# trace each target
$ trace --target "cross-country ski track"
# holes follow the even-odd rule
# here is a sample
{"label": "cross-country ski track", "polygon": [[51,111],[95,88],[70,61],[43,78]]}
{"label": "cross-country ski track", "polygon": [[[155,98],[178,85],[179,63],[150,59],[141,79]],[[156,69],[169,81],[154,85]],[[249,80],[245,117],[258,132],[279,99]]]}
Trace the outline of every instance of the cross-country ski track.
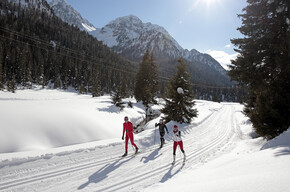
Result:
{"label": "cross-country ski track", "polygon": [[[197,168],[207,162],[232,150],[235,146],[241,136],[240,130],[235,118],[237,104],[223,103],[220,109],[214,111],[208,116],[203,119],[198,125],[194,123],[187,126],[182,130],[182,136],[184,144],[184,148],[187,158],[185,164],[181,163],[183,157],[178,147],[176,155],[177,160],[174,166],[171,165],[172,159],[172,142],[166,134],[166,143],[164,147],[159,150],[159,133],[156,134],[156,143],[154,146],[152,138],[150,147],[139,147],[140,153],[136,155],[132,155],[134,152],[129,142],[129,156],[122,158],[121,156],[124,152],[124,144],[116,143],[100,148],[96,148],[72,153],[47,156],[45,158],[33,159],[30,161],[17,163],[7,166],[0,164],[1,168],[0,191],[138,191],[143,190],[156,183],[165,182],[184,170]],[[136,143],[148,142],[139,138]]]}

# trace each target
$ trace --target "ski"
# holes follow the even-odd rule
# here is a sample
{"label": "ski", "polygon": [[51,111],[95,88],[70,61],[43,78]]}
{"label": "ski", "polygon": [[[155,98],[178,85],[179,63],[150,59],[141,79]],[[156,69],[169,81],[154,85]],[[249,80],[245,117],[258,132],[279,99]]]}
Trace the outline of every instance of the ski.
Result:
{"label": "ski", "polygon": [[133,154],[127,155],[122,155],[121,158],[130,157],[136,156],[137,154],[141,153],[139,150],[138,152]]}
{"label": "ski", "polygon": [[138,151],[138,152],[133,154],[132,156],[134,156],[142,152]]}
{"label": "ski", "polygon": [[[181,161],[178,160],[177,161],[170,163],[172,164],[169,164],[173,166],[179,163]],[[181,162],[184,166],[185,164],[186,160],[184,160]]]}

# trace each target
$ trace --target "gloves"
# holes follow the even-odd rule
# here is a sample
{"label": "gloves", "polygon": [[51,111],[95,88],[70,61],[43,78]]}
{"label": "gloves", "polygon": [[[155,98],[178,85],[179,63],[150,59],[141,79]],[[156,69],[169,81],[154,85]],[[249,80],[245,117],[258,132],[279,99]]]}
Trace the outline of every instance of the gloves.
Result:
{"label": "gloves", "polygon": [[122,136],[122,140],[124,140],[124,136]]}

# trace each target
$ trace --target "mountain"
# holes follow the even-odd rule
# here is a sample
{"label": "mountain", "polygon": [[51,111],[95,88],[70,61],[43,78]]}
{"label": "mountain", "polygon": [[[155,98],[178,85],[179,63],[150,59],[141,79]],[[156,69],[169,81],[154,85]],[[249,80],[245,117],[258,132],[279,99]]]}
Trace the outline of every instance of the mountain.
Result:
{"label": "mountain", "polygon": [[[177,59],[182,56],[187,62],[188,68],[191,74],[193,83],[222,86],[229,86],[231,83],[225,69],[213,58],[207,54],[201,53],[194,49],[191,50],[183,49],[173,37],[162,27],[158,25],[150,23],[144,23],[137,17],[133,15],[129,15],[115,19],[105,26],[101,28],[93,28],[96,29],[88,32],[116,52],[128,59],[133,61],[140,62],[144,54],[147,49],[154,54],[155,59],[158,66],[160,75],[168,78],[171,77],[175,70],[174,66],[177,64]],[[79,27],[82,29],[85,24],[86,20],[82,19],[79,13],[74,10],[65,0],[53,0],[50,4],[55,13],[64,21]]]}
{"label": "mountain", "polygon": [[92,31],[92,34],[100,40],[119,53],[125,53],[126,51],[133,50],[131,57],[133,60],[141,58],[146,50],[154,51],[156,57],[164,57],[168,56],[173,57],[179,57],[183,49],[170,35],[163,27],[149,23],[144,23],[137,17],[133,15],[122,17],[116,19],[108,24],[103,28]]}
{"label": "mountain", "polygon": [[59,17],[64,21],[79,28],[88,32],[96,30],[96,29],[89,21],[85,19],[70,5],[64,0],[51,0],[49,3],[49,4],[54,11],[55,15]]}
{"label": "mountain", "polygon": [[194,49],[191,50],[183,49],[178,43],[163,27],[149,23],[144,23],[137,17],[133,15],[118,18],[108,24],[102,28],[91,32],[91,34],[109,46],[113,50],[131,60],[139,62],[147,49],[152,52],[153,52],[159,66],[159,69],[163,70],[172,71],[177,59],[181,57],[185,58],[188,62],[189,69],[195,77],[193,77],[194,82],[208,84],[229,85],[229,79],[224,68],[213,58],[210,55],[201,53]]}
{"label": "mountain", "polygon": [[203,54],[194,49],[190,51],[182,48],[172,36],[162,27],[154,24],[148,23],[144,23],[137,17],[133,15],[128,16],[122,17],[116,19],[108,24],[104,27],[91,32],[97,38],[102,41],[117,52],[126,55],[126,51],[127,52],[131,53],[126,56],[134,60],[140,60],[144,53],[147,49],[154,52],[154,56],[157,58],[174,58],[183,57],[189,61],[197,61],[202,62],[214,68],[219,72],[224,73],[225,71],[220,64],[209,55],[207,54]]}

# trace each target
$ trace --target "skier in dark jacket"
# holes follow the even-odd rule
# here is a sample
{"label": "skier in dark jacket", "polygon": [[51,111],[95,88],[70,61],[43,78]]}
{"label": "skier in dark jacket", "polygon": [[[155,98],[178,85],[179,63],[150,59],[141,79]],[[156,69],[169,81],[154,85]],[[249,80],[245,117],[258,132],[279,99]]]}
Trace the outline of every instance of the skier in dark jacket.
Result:
{"label": "skier in dark jacket", "polygon": [[160,148],[162,148],[164,143],[165,143],[164,134],[165,136],[165,128],[168,135],[169,133],[167,127],[164,123],[162,119],[161,118],[158,124],[156,123],[155,122],[155,127],[159,126],[159,130],[160,136],[161,144]]}

